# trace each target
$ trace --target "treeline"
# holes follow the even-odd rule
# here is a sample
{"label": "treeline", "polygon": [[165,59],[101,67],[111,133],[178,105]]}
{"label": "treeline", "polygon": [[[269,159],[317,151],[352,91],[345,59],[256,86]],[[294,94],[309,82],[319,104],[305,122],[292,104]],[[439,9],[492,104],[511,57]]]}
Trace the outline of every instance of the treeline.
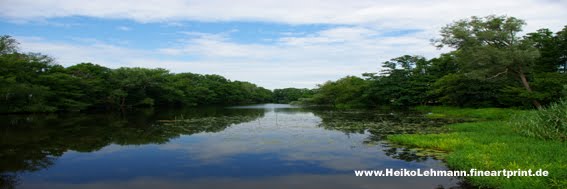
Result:
{"label": "treeline", "polygon": [[64,67],[55,63],[51,57],[35,53],[23,53],[18,51],[18,42],[9,36],[0,36],[0,113],[31,112],[76,111],[91,109],[113,109],[150,106],[177,106],[218,105],[230,105],[272,102],[272,91],[248,82],[232,81],[218,75],[204,75],[189,73],[171,73],[166,69],[124,68],[112,69],[90,63],[82,63],[68,67]]}
{"label": "treeline", "polygon": [[426,105],[445,105],[467,107],[540,107],[551,103],[567,96],[567,26],[555,34],[548,29],[541,29],[523,36],[517,36],[525,22],[514,17],[498,16],[488,16],[483,18],[475,17],[454,22],[441,29],[441,38],[432,41],[438,47],[452,47],[453,51],[429,60],[423,57],[406,55],[384,62],[381,70],[377,73],[364,73],[362,77],[349,76],[335,81],[329,81],[314,89],[314,95],[310,98],[301,100],[307,104],[329,105],[337,107],[373,107],[383,105],[405,106]]}
{"label": "treeline", "polygon": [[334,81],[329,81],[313,89],[288,88],[271,91],[248,82],[232,81],[218,75],[204,75],[189,73],[172,73],[164,69],[128,68],[112,69],[89,63],[81,63],[67,68],[56,64],[50,57],[35,53],[23,53],[18,51],[18,43],[9,36],[0,36],[0,113],[13,112],[34,112],[77,111],[89,109],[112,109],[151,106],[180,106],[248,104],[269,102],[282,103],[300,102],[304,104],[327,105],[338,107],[373,107],[386,105],[401,106],[430,105],[444,105],[468,107],[541,107],[567,96],[567,26],[555,33],[545,28],[522,36],[518,36],[526,22],[513,17],[499,16],[488,16],[460,20],[443,27],[440,38],[432,41],[438,48],[450,47],[455,50],[432,59],[407,55],[395,58],[385,62],[379,72],[362,74],[363,77],[350,76]]}
{"label": "treeline", "polygon": [[306,99],[312,97],[312,96],[315,92],[312,90],[304,88],[298,89],[300,88],[285,88],[283,89],[277,89],[273,90],[273,102],[276,103],[288,104],[296,101]]}

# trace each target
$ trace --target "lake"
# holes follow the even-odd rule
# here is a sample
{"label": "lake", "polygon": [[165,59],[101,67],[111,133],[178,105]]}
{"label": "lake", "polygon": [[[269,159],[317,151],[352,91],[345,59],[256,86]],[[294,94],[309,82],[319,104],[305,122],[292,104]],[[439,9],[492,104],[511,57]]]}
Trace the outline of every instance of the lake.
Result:
{"label": "lake", "polygon": [[82,113],[15,115],[1,115],[0,188],[7,188],[169,188],[387,188],[461,188],[461,180],[455,177],[356,177],[353,171],[360,169],[426,169],[447,170],[443,162],[432,157],[419,155],[415,151],[389,145],[383,138],[389,134],[421,132],[420,128],[438,128],[450,120],[431,120],[416,112],[388,110],[341,110],[304,108],[280,104],[264,104],[250,106],[171,109],[147,109],[118,113]]}

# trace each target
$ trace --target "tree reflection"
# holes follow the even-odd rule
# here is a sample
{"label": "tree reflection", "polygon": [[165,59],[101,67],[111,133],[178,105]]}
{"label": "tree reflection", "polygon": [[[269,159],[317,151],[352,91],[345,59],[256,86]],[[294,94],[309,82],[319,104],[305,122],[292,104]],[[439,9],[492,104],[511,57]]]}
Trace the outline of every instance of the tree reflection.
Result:
{"label": "tree reflection", "polygon": [[436,133],[444,131],[442,125],[456,122],[459,120],[447,119],[434,119],[428,118],[421,114],[416,112],[393,112],[371,111],[359,110],[361,111],[339,111],[326,110],[322,111],[313,111],[314,114],[323,120],[319,126],[331,130],[338,130],[347,133],[358,133],[362,134],[366,132],[372,133],[369,139],[377,141],[378,140],[383,140],[385,136],[392,134],[426,133]]}
{"label": "tree reflection", "polygon": [[412,151],[406,148],[389,147],[384,149],[385,154],[393,158],[403,160],[409,162],[415,161],[416,162],[421,162],[426,160],[430,158],[426,156],[419,155],[414,151]]}
{"label": "tree reflection", "polygon": [[[397,134],[430,133],[437,133],[446,132],[446,128],[441,126],[457,122],[462,122],[462,120],[450,119],[428,118],[419,112],[401,111],[392,112],[390,111],[376,111],[360,110],[356,111],[316,110],[312,112],[322,119],[320,127],[330,130],[336,130],[341,131],[347,134],[357,133],[362,134],[366,133],[369,134],[364,143],[371,144],[376,144],[385,140],[388,135]],[[435,152],[418,153],[414,150],[383,145],[383,150],[385,154],[393,158],[408,161],[414,161],[419,162],[427,160]]]}
{"label": "tree reflection", "polygon": [[167,143],[172,139],[180,136],[204,132],[219,132],[234,124],[249,122],[264,116],[264,110],[258,109],[246,109],[234,110],[219,108],[201,108],[199,109],[188,109],[157,111],[150,109],[134,112],[107,114],[75,114],[13,115],[0,116],[0,122],[8,124],[0,128],[0,169],[0,188],[13,188],[19,183],[18,174],[44,169],[52,165],[55,159],[70,150],[81,152],[93,152],[111,144],[128,145],[159,144]]}

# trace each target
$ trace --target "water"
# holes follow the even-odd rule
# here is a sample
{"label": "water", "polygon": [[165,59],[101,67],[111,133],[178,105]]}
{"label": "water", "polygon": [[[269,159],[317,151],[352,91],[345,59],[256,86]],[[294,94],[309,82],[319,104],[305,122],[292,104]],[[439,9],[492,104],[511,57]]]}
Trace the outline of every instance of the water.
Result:
{"label": "water", "polygon": [[431,157],[418,156],[401,148],[393,148],[382,140],[386,134],[405,132],[415,132],[416,125],[438,126],[443,123],[426,119],[421,115],[402,113],[395,111],[345,111],[306,109],[285,105],[260,105],[223,108],[166,109],[146,110],[124,113],[86,114],[68,114],[6,115],[0,116],[1,123],[0,180],[2,188],[173,188],[399,188],[442,188],[459,187],[459,179],[452,177],[355,177],[353,169],[379,169],[394,168],[447,170],[442,162]]}

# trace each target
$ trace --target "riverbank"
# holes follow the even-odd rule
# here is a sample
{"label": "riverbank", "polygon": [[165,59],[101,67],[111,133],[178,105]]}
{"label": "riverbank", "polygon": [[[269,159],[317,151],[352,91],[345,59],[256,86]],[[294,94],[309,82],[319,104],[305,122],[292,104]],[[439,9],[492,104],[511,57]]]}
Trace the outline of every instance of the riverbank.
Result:
{"label": "riverbank", "polygon": [[536,170],[541,169],[549,171],[549,177],[470,177],[464,178],[473,185],[484,188],[567,188],[567,143],[558,141],[545,140],[524,136],[513,129],[508,122],[513,114],[523,113],[519,110],[493,108],[481,109],[464,109],[440,107],[419,107],[419,111],[427,111],[429,117],[452,117],[473,119],[474,122],[461,123],[446,125],[448,132],[439,134],[412,134],[392,135],[388,137],[388,141],[406,146],[441,150],[447,152],[445,159],[447,166],[454,170],[463,170],[467,171],[471,169],[484,170],[525,170],[529,169]]}

